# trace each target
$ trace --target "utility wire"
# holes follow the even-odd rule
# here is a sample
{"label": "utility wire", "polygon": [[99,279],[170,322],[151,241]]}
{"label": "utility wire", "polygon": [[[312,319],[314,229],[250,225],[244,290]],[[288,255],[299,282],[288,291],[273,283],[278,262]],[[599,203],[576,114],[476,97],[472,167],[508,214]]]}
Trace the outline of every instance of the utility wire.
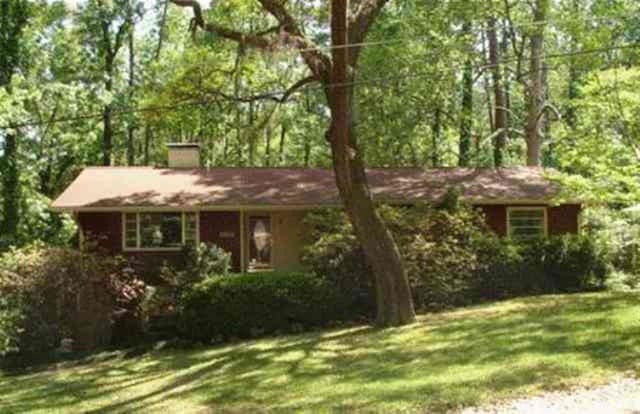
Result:
{"label": "utility wire", "polygon": [[[338,83],[332,83],[325,85],[307,86],[297,91],[322,90],[330,88],[362,85],[369,84],[385,84],[400,79],[412,79],[433,76],[437,73],[449,73],[454,67],[423,74],[412,74],[374,78]],[[209,105],[211,101],[196,100],[194,101],[186,101],[177,104],[162,106],[151,106],[132,109],[123,109],[113,108],[112,115],[118,115],[142,112],[169,112],[187,106]],[[0,129],[12,129],[33,126],[37,126],[99,118],[103,116],[102,112],[57,118],[46,121],[30,121],[0,126]],[[623,45],[561,53],[551,54],[543,56],[543,60],[550,60],[601,53],[615,50],[640,49],[640,43],[632,43]],[[274,98],[279,98],[288,93],[287,89],[263,93],[258,95],[238,98],[242,101],[247,101]],[[503,59],[495,64],[473,65],[475,71],[481,71],[519,61],[517,58]],[[541,68],[542,71],[550,68]]]}

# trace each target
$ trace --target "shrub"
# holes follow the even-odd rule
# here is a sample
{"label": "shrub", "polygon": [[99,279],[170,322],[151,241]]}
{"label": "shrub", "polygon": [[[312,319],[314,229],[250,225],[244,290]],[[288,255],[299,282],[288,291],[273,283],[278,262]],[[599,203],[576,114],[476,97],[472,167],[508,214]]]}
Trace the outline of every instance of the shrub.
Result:
{"label": "shrub", "polygon": [[170,285],[180,290],[184,287],[188,286],[203,280],[207,277],[213,275],[227,275],[230,269],[231,254],[214,244],[202,243],[195,246],[191,245],[186,245],[183,247],[182,254],[185,258],[185,262],[183,268],[178,269],[172,266],[163,266],[160,271],[161,278]]}
{"label": "shrub", "polygon": [[344,319],[345,308],[336,289],[324,280],[310,273],[282,273],[270,272],[220,276],[212,276],[184,290],[180,297],[178,310],[180,331],[182,335],[192,340],[207,342],[212,340],[233,337],[252,337],[264,334],[289,331],[296,331],[323,325],[330,321]]}
{"label": "shrub", "polygon": [[355,316],[372,316],[375,311],[375,295],[371,275],[371,270],[366,262],[363,251],[358,245],[350,223],[343,211],[333,209],[319,209],[308,213],[304,220],[307,229],[301,261],[306,268],[312,269],[319,276],[337,288],[349,302],[347,306]]}
{"label": "shrub", "polygon": [[545,291],[568,293],[600,289],[604,287],[606,277],[608,273],[607,264],[604,255],[600,251],[591,237],[578,235],[564,235],[551,237],[522,245],[522,256],[535,268],[539,268],[546,283]]}
{"label": "shrub", "polygon": [[[573,292],[602,288],[607,274],[607,264],[604,252],[591,237],[568,235],[518,243],[506,238],[500,238],[488,229],[480,212],[466,205],[449,200],[440,206],[380,207],[379,212],[393,233],[406,266],[416,308],[433,310],[514,296],[558,292]],[[303,262],[317,273],[327,279],[349,287],[350,293],[357,289],[370,293],[365,301],[371,310],[375,310],[369,270],[345,215],[338,212],[316,211],[305,221],[309,228],[310,240],[304,250]]]}
{"label": "shrub", "polygon": [[584,229],[586,234],[595,241],[598,247],[606,256],[607,261],[619,272],[640,277],[640,211],[638,207],[619,210],[603,207],[587,209],[584,214]]}
{"label": "shrub", "polygon": [[634,274],[630,274],[625,272],[619,271],[613,271],[607,279],[605,283],[606,288],[613,291],[632,291],[636,290],[640,288],[640,275]]}
{"label": "shrub", "polygon": [[[127,269],[126,262],[119,259],[60,248],[49,248],[38,245],[7,252],[0,257],[0,336],[3,340],[0,353],[18,352],[25,354],[42,353],[53,349],[59,345],[61,338],[74,338],[74,346],[78,349],[90,349],[111,344],[114,327],[123,321],[139,318],[138,308],[144,294],[144,285]],[[125,323],[129,338],[131,326]]]}

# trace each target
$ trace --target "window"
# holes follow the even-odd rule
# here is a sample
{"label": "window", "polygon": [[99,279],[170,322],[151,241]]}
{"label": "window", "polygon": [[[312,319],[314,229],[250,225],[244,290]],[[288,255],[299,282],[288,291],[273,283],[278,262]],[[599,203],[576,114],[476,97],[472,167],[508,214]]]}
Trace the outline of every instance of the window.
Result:
{"label": "window", "polygon": [[165,212],[143,212],[141,213],[124,213],[123,245],[125,250],[175,250],[180,249],[183,244],[198,243],[198,213]]}
{"label": "window", "polygon": [[254,270],[267,269],[271,267],[271,252],[272,244],[271,221],[269,216],[249,216],[249,269]]}
{"label": "window", "polygon": [[531,239],[545,236],[547,232],[546,215],[546,208],[543,207],[539,208],[512,207],[507,209],[508,217],[508,233],[510,237],[517,239]]}

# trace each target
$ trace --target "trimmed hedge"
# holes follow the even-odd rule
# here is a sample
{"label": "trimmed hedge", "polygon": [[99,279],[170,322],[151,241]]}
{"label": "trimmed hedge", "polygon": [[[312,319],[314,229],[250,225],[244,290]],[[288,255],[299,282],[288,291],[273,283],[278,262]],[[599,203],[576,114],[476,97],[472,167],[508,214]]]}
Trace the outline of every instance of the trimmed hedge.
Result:
{"label": "trimmed hedge", "polygon": [[349,306],[333,285],[311,273],[294,272],[290,273],[269,272],[267,273],[233,274],[225,276],[212,276],[185,289],[180,296],[178,309],[180,333],[186,338],[196,341],[206,342],[235,337],[253,337],[266,334],[284,332],[295,332],[324,325],[331,321],[343,320],[347,317]]}

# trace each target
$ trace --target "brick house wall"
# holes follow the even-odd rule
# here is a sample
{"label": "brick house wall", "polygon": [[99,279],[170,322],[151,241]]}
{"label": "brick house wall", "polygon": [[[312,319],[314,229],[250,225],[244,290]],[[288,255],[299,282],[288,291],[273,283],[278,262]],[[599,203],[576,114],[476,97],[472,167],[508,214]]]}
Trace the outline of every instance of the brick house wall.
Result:
{"label": "brick house wall", "polygon": [[232,269],[237,272],[240,268],[241,257],[240,236],[240,214],[237,212],[200,212],[200,241],[216,244],[232,254]]}
{"label": "brick house wall", "polygon": [[[117,212],[78,213],[78,220],[86,240],[90,240],[97,244],[97,247],[111,254],[123,254],[139,263],[144,272],[152,276],[163,262],[178,264],[183,260],[179,251],[153,252],[140,251],[132,252],[122,252],[122,212]],[[241,259],[240,235],[240,213],[231,211],[200,212],[200,240],[218,245],[232,253],[232,269],[239,272]],[[579,216],[582,206],[575,204],[567,204],[547,208],[548,231],[549,235],[574,234],[579,231]],[[274,254],[274,265],[283,268],[293,267],[292,263],[297,263],[294,252],[299,252],[301,238],[287,233],[284,237],[276,237],[276,242],[285,255]],[[485,215],[489,227],[500,236],[505,236],[507,232],[507,208],[511,205],[476,205]],[[289,222],[289,218],[301,219],[304,213],[299,212],[280,212],[274,215],[274,219],[281,224],[281,231],[296,232],[299,226]],[[285,218],[288,224],[282,224]],[[279,262],[286,262],[286,266]]]}
{"label": "brick house wall", "polygon": [[[549,235],[577,234],[579,230],[579,217],[582,207],[578,204],[564,204],[552,207],[547,207],[547,223]],[[507,232],[507,207],[545,207],[541,205],[478,205],[476,207],[480,209],[485,215],[488,225],[494,232],[500,236],[506,236]]]}

